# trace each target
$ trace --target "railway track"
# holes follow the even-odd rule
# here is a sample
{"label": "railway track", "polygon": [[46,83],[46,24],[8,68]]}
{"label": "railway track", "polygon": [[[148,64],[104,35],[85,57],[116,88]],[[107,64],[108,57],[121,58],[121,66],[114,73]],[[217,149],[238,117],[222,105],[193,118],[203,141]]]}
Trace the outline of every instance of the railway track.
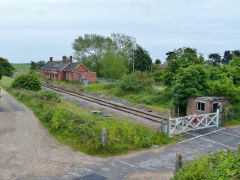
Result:
{"label": "railway track", "polygon": [[78,93],[61,89],[59,88],[54,87],[48,84],[42,84],[43,87],[65,94],[85,100],[102,106],[111,108],[116,110],[134,115],[148,120],[153,122],[162,124],[163,125],[167,125],[167,118],[162,116],[157,115],[134,108],[121,105],[117,104],[111,102],[96,98],[88,96]]}

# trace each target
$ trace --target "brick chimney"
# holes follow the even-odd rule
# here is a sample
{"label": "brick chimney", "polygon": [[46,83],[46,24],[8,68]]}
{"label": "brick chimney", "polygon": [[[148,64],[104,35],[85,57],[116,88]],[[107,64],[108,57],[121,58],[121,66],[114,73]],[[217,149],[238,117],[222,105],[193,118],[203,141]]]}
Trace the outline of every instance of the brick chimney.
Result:
{"label": "brick chimney", "polygon": [[72,56],[70,56],[70,64],[72,64]]}
{"label": "brick chimney", "polygon": [[53,57],[50,57],[50,62],[54,61],[53,60]]}
{"label": "brick chimney", "polygon": [[63,57],[62,61],[65,62],[66,62],[66,56],[63,56]]}

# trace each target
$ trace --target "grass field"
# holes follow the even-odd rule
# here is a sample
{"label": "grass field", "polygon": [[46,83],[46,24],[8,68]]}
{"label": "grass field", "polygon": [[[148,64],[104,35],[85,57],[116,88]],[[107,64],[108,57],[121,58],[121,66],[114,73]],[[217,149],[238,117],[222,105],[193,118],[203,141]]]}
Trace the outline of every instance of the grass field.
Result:
{"label": "grass field", "polygon": [[30,69],[30,64],[12,64],[16,70],[18,72],[22,72],[31,70]]}

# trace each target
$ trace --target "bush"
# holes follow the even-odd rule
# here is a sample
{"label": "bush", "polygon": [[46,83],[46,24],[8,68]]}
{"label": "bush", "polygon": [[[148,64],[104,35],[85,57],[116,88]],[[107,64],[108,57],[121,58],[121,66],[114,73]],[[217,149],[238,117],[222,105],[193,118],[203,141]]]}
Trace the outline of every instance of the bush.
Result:
{"label": "bush", "polygon": [[175,173],[173,180],[203,180],[222,179],[220,180],[227,179],[232,179],[232,178],[240,173],[240,151],[237,152],[233,150],[228,150],[227,152],[223,151],[217,152],[213,154],[206,155],[202,155],[200,158],[196,158],[193,162],[188,162],[184,164],[182,170],[179,171]]}
{"label": "bush", "polygon": [[13,80],[12,87],[17,88],[19,87],[27,90],[31,90],[36,91],[41,90],[41,83],[39,79],[36,75],[32,73],[27,73],[29,74],[23,74],[19,75],[14,81]]}
{"label": "bush", "polygon": [[50,91],[44,90],[45,91],[40,91],[38,94],[39,98],[41,98],[43,100],[52,101],[56,102],[60,102],[60,98],[58,94]]}
{"label": "bush", "polygon": [[147,88],[151,88],[152,86],[153,80],[151,76],[146,72],[142,72],[138,71],[134,74],[125,75],[122,80],[120,84],[120,87],[124,90],[142,90]]}

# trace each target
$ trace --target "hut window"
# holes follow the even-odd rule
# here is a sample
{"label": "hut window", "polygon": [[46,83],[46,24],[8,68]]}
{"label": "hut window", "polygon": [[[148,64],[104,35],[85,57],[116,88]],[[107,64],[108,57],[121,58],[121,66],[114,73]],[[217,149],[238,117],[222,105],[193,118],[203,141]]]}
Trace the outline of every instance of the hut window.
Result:
{"label": "hut window", "polygon": [[197,110],[200,111],[205,111],[205,103],[201,102],[197,102]]}

